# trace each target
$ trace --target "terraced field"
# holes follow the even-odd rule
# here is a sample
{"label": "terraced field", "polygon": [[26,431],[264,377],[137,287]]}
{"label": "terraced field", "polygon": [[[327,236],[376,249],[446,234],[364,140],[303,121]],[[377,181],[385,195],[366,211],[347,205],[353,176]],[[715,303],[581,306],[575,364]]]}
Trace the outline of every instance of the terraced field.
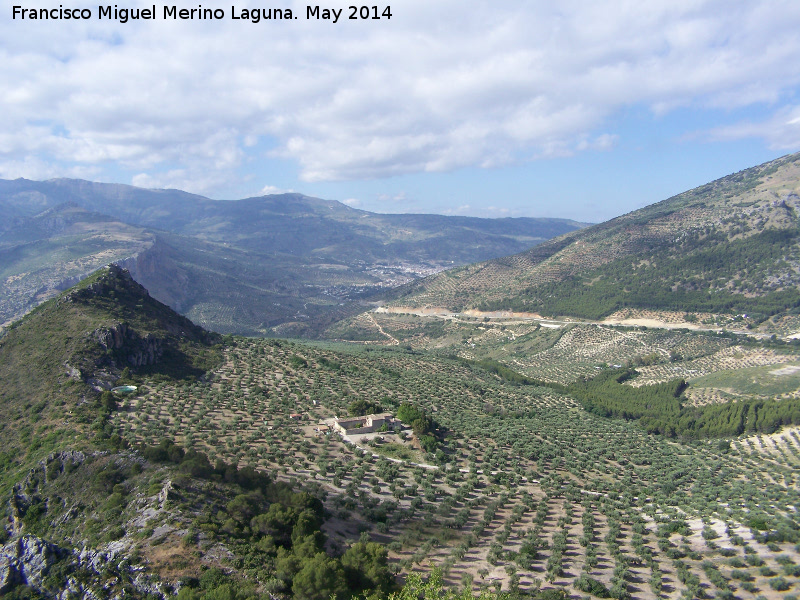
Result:
{"label": "terraced field", "polygon": [[[372,345],[390,345],[393,339],[406,346],[474,360],[488,358],[499,361],[523,375],[542,381],[567,385],[583,377],[593,377],[608,366],[635,366],[639,376],[626,383],[638,387],[683,378],[691,384],[685,393],[687,404],[701,405],[745,398],[797,398],[800,385],[800,372],[791,371],[791,366],[800,362],[795,346],[722,333],[676,329],[659,329],[642,326],[628,327],[559,322],[505,317],[491,318],[470,318],[462,316],[427,317],[398,313],[373,312],[362,314],[331,329],[337,337]],[[625,313],[622,317],[646,318],[654,315]]]}
{"label": "terraced field", "polygon": [[635,384],[642,385],[682,377],[692,382],[699,387],[713,387],[745,395],[778,396],[795,388],[797,382],[796,377],[775,375],[771,373],[780,370],[781,365],[796,361],[796,355],[765,348],[746,348],[738,345],[728,347],[716,352],[674,365],[657,365],[638,368],[640,375]]}

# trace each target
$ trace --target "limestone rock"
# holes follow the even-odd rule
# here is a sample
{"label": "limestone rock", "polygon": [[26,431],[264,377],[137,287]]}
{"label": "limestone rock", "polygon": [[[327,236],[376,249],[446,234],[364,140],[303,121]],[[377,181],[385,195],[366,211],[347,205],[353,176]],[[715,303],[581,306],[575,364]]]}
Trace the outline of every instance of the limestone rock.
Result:
{"label": "limestone rock", "polygon": [[36,588],[40,588],[52,565],[68,555],[68,551],[32,535],[25,535],[7,544],[0,549],[0,594],[9,591],[15,585],[24,584]]}

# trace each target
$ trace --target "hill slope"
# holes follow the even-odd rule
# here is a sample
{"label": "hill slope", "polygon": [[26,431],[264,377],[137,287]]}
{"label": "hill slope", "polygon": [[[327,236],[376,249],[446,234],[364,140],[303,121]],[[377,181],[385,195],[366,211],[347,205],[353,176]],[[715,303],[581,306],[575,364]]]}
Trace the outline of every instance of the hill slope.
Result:
{"label": "hill slope", "polygon": [[410,286],[394,304],[417,307],[430,306],[463,309],[532,311],[551,316],[564,315],[598,319],[625,308],[707,313],[748,313],[760,320],[770,316],[797,312],[800,307],[800,231],[798,220],[800,197],[800,154],[795,154],[734,174],[640,210],[579,231],[572,232],[516,255],[455,269]]}
{"label": "hill slope", "polygon": [[314,331],[334,319],[359,311],[356,304],[367,296],[446,268],[520,251],[583,225],[562,219],[484,219],[430,215],[382,215],[354,209],[338,202],[315,199],[298,194],[286,194],[232,201],[216,201],[174,190],[146,190],[129,186],[62,179],[43,182],[0,180],[0,282],[6,299],[0,301],[0,323],[6,322],[105,263],[120,260],[158,298],[207,327],[226,332],[263,334],[284,323],[295,333]]}
{"label": "hill slope", "polygon": [[105,264],[137,255],[152,246],[155,236],[141,228],[129,225],[103,214],[89,211],[70,201],[47,209],[31,217],[21,216],[2,221],[5,230],[0,232],[0,288],[2,292],[0,303],[0,325],[19,317],[36,305],[73,285]]}
{"label": "hill slope", "polygon": [[0,399],[5,417],[3,459],[7,472],[30,458],[63,440],[86,440],[95,435],[89,426],[95,420],[95,403],[86,401],[97,396],[96,390],[108,389],[124,373],[131,371],[171,378],[199,377],[219,359],[214,346],[215,336],[207,333],[153,298],[123,270],[111,265],[59,296],[44,303],[10,327],[0,340]]}
{"label": "hill slope", "polygon": [[[558,385],[542,385],[494,362],[439,357],[401,347],[387,349],[227,337],[222,344],[154,300],[122,270],[110,268],[38,307],[0,338],[0,425],[5,444],[0,461],[7,526],[0,530],[0,595],[7,597],[104,597],[169,598],[182,585],[180,599],[245,598],[321,600],[375,590],[381,598],[392,587],[390,567],[407,573],[440,567],[449,589],[493,586],[541,600],[583,594],[652,600],[734,592],[797,589],[800,533],[797,511],[800,438],[796,427],[773,435],[689,444],[645,433],[639,425],[586,411]],[[350,432],[350,444],[325,430],[319,420],[363,409],[406,413],[413,422],[403,432]],[[664,336],[649,330],[629,337],[628,345],[691,351],[691,346],[720,344],[715,334],[681,341],[681,332]],[[595,326],[569,328],[561,338],[598,329],[572,341],[577,362],[581,348],[603,346],[616,353],[620,343]],[[92,389],[125,374],[127,364],[137,391],[118,397]],[[512,332],[474,322],[471,335],[502,339]],[[416,432],[420,427],[435,434],[423,448]],[[519,329],[519,343],[534,344],[531,334]],[[410,600],[420,595],[413,585],[400,598]],[[541,345],[558,344],[545,331]],[[646,386],[642,396],[667,388]],[[614,397],[620,382],[608,381]],[[366,538],[387,543],[387,551]]]}
{"label": "hill slope", "polygon": [[124,270],[112,265],[44,304],[13,325],[0,340],[0,430],[5,440],[0,457],[0,496],[6,520],[0,530],[0,596],[11,598],[98,598],[102,597],[167,598],[184,586],[183,598],[267,598],[265,583],[273,579],[268,592],[316,600],[365,592],[383,596],[395,586],[383,546],[364,540],[332,556],[325,553],[325,511],[319,498],[298,487],[275,481],[269,474],[218,460],[212,465],[205,454],[177,446],[164,429],[156,442],[131,450],[115,420],[124,397],[107,390],[114,383],[146,382],[151,390],[164,385],[202,385],[206,371],[222,363],[221,341],[154,299]]}

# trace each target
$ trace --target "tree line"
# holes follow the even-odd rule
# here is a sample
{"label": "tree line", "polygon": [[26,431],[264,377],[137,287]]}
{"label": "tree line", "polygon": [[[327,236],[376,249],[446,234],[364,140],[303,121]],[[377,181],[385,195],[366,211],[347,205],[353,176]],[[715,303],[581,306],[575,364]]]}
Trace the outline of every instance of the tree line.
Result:
{"label": "tree line", "polygon": [[682,378],[659,384],[636,387],[623,384],[637,374],[633,369],[605,370],[593,378],[580,380],[566,387],[566,392],[579,400],[586,411],[605,417],[613,417],[638,421],[646,431],[667,436],[693,439],[704,438],[733,437],[748,433],[773,433],[785,425],[800,424],[800,399],[771,400],[751,399],[701,406],[683,406],[682,395],[688,385]]}

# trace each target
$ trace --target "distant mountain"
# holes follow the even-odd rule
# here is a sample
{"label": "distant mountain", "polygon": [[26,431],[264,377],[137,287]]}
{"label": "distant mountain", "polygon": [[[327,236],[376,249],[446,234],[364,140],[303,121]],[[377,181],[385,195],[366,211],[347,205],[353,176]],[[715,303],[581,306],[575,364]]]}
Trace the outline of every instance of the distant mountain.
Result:
{"label": "distant mountain", "polygon": [[[136,256],[154,244],[155,235],[141,228],[123,223],[107,215],[89,211],[72,202],[67,202],[47,209],[33,216],[19,216],[1,221],[0,246],[0,326],[20,316],[41,302],[56,295],[107,263]],[[23,211],[22,207],[12,207],[17,214]]]}
{"label": "distant mountain", "polygon": [[746,313],[757,322],[771,316],[800,313],[800,154],[793,154],[718,180],[618,218],[558,237],[518,254],[456,269],[405,287],[393,304],[416,307],[527,311],[549,316],[572,316],[598,319],[625,309],[647,309],[685,313],[727,314]]}
{"label": "distant mountain", "polygon": [[357,255],[360,260],[425,261],[449,265],[484,259],[512,248],[522,249],[585,225],[565,219],[510,218],[492,219],[422,214],[378,214],[352,208],[336,201],[321,200],[298,194],[281,194],[230,201],[212,200],[176,190],[149,190],[118,184],[105,184],[66,179],[41,182],[22,180],[0,180],[0,210],[9,215],[30,217],[68,201],[89,210],[103,213],[130,224],[222,243],[235,244],[245,249],[299,256],[327,256],[347,261],[347,255]]}
{"label": "distant mountain", "polygon": [[71,202],[82,206],[88,210],[113,214],[126,221],[139,223],[173,214],[184,215],[201,211],[204,204],[214,202],[206,198],[176,190],[149,190],[123,185],[98,183],[80,180],[64,179],[55,179],[41,182],[22,179],[0,181],[0,211],[11,217],[31,217],[47,209],[66,202]]}
{"label": "distant mountain", "polygon": [[7,301],[0,301],[0,323],[13,319],[37,303],[109,261],[121,261],[153,294],[203,325],[219,331],[262,335],[281,325],[283,333],[303,333],[358,309],[358,302],[374,294],[446,268],[520,251],[584,225],[564,219],[485,219],[431,215],[382,215],[354,209],[335,201],[327,201],[292,193],[231,201],[217,201],[175,190],[146,190],[130,186],[63,179],[42,182],[0,179],[0,278]]}

